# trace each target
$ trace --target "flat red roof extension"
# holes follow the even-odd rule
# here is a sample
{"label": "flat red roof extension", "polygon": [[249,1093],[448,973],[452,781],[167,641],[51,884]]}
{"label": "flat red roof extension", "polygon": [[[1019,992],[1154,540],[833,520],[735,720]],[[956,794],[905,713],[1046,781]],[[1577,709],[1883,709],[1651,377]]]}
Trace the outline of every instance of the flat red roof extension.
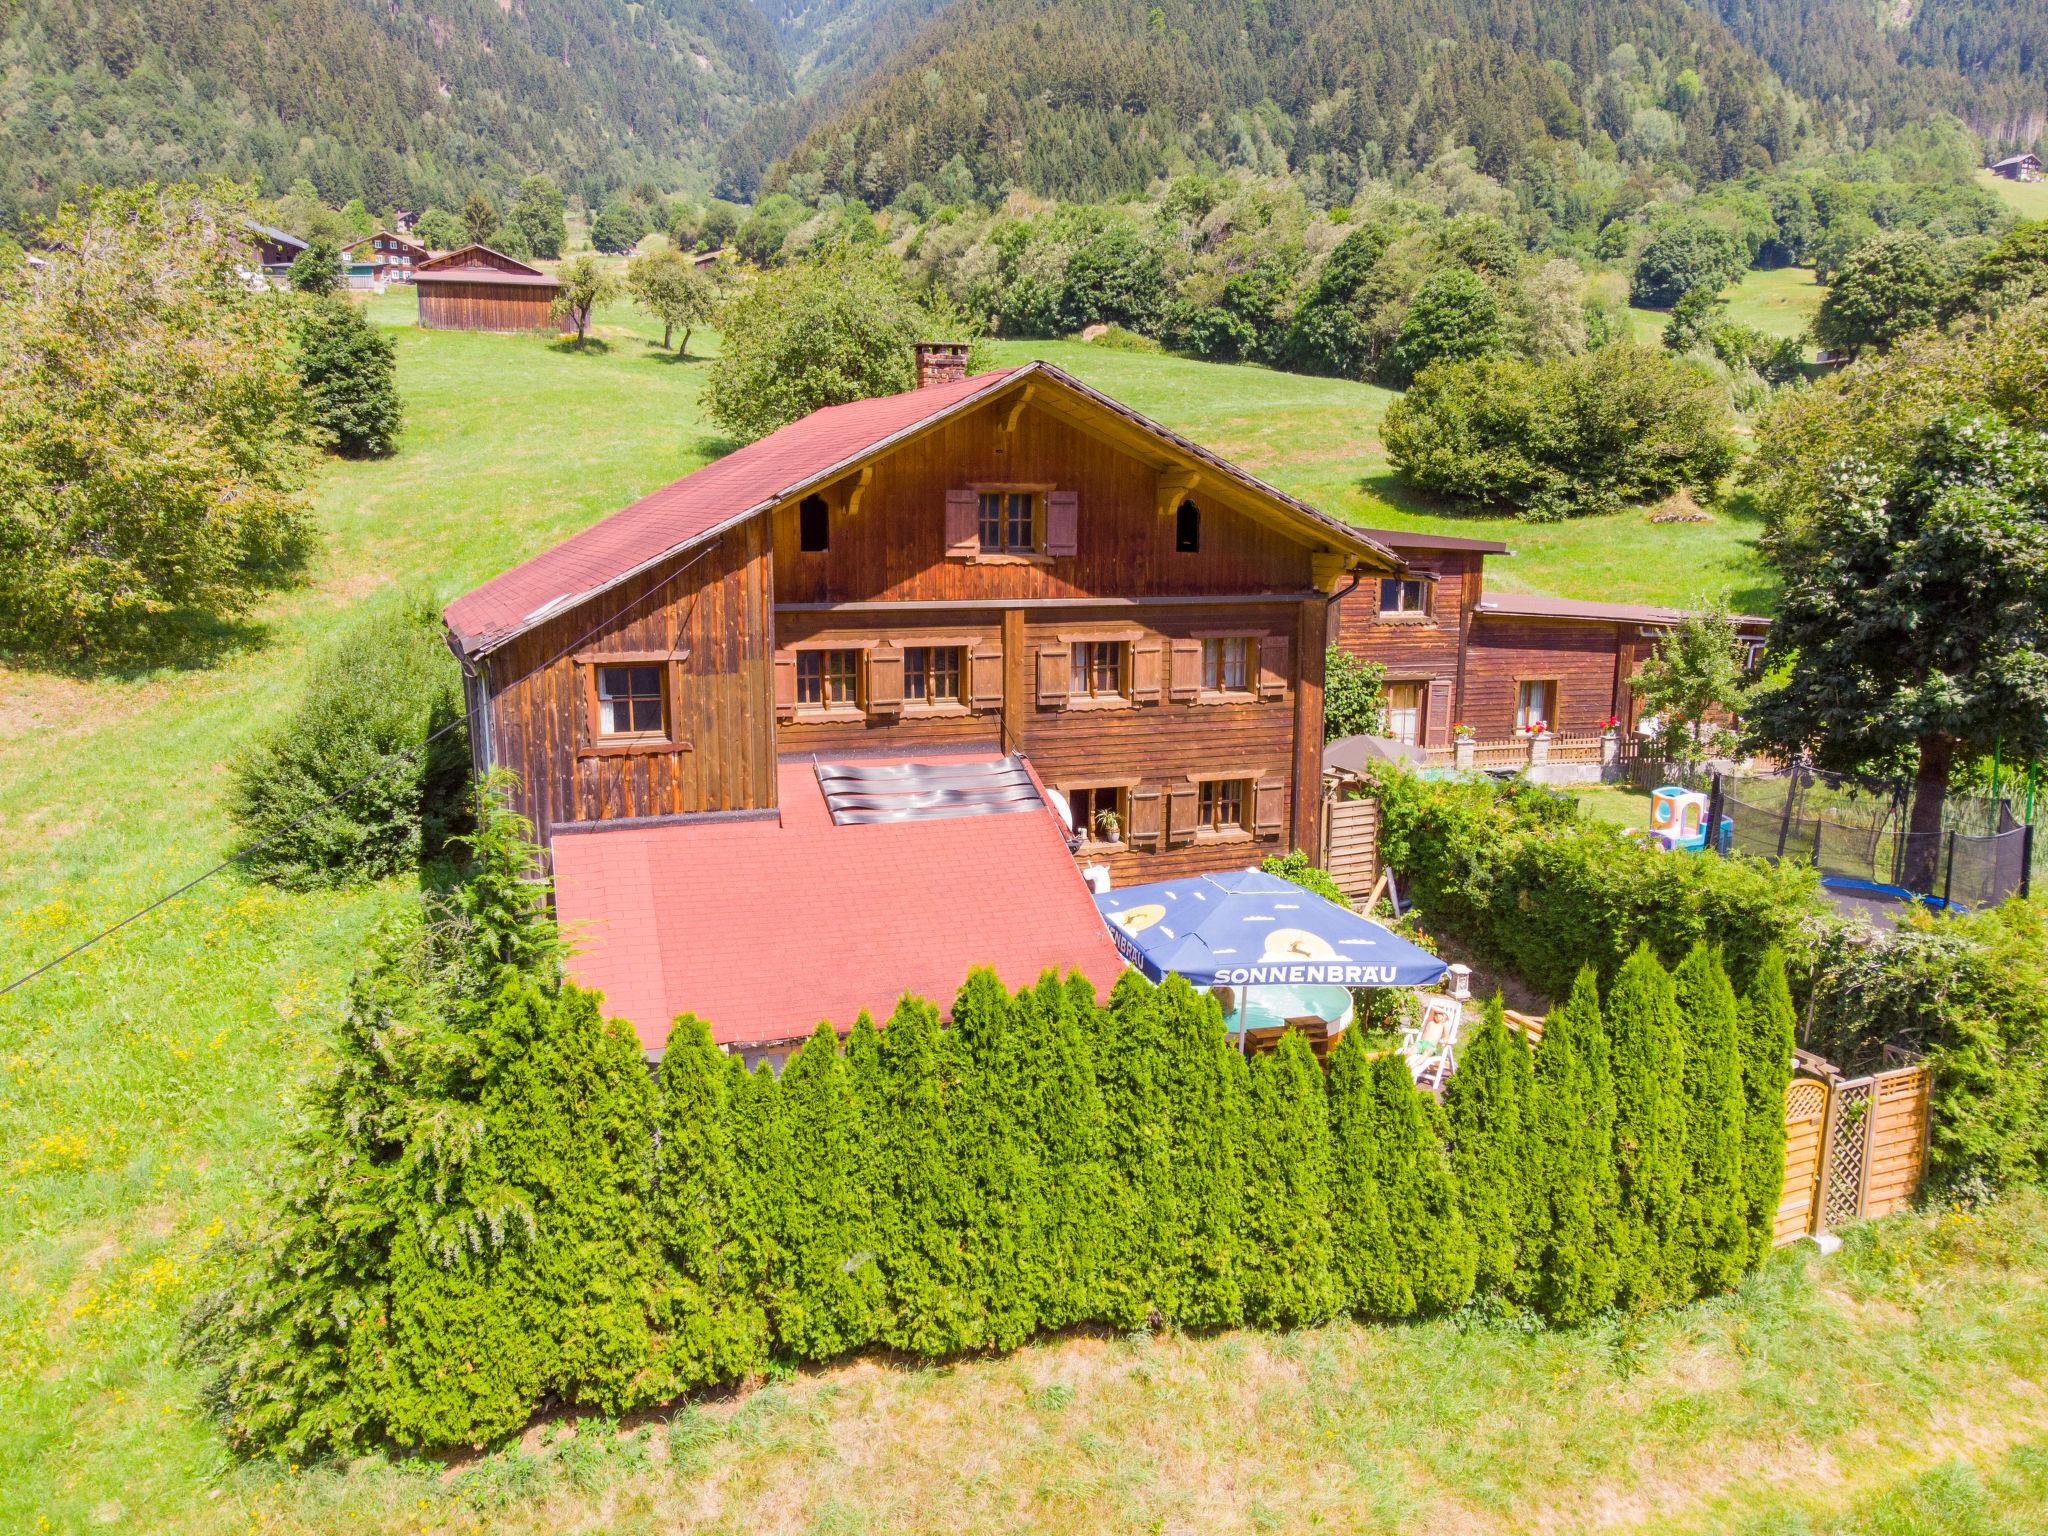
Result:
{"label": "flat red roof extension", "polygon": [[[1080,969],[1105,996],[1123,965],[1051,810],[861,825],[834,826],[810,760],[787,759],[778,764],[780,819],[722,819],[564,831],[553,842],[558,916],[575,949],[567,970],[578,984],[604,993],[606,1014],[628,1020],[645,1049],[660,1050],[675,1016],[690,1011],[706,1019],[720,1045],[756,1044],[804,1036],[825,1018],[843,1033],[863,1008],[882,1024],[905,991],[926,997],[945,1012],[971,967],[989,965],[1012,991],[1030,984],[1046,969]],[[995,754],[951,757],[952,761],[989,761]]]}

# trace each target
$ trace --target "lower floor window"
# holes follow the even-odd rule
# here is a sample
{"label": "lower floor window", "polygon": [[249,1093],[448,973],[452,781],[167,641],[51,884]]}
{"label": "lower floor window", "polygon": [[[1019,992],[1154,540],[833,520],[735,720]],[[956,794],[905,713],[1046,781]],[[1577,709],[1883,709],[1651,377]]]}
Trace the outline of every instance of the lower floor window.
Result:
{"label": "lower floor window", "polygon": [[1124,646],[1122,642],[1089,641],[1072,643],[1070,686],[1071,694],[1100,697],[1120,696],[1124,690]]}
{"label": "lower floor window", "polygon": [[1518,683],[1515,722],[1517,732],[1531,733],[1555,728],[1557,685],[1554,680],[1528,680]]}
{"label": "lower floor window", "polygon": [[1121,842],[1126,824],[1125,791],[1120,788],[1103,787],[1070,789],[1068,793],[1075,831],[1085,838],[1099,842]]}
{"label": "lower floor window", "polygon": [[1422,720],[1422,705],[1423,685],[1419,683],[1389,683],[1386,688],[1385,705],[1385,734],[1394,740],[1409,744],[1419,744]]}
{"label": "lower floor window", "polygon": [[1247,780],[1217,780],[1201,782],[1198,793],[1198,830],[1218,832],[1244,828],[1245,823],[1245,809],[1249,798]]}
{"label": "lower floor window", "polygon": [[810,707],[858,706],[858,653],[855,649],[839,650],[810,650],[798,652],[797,661],[797,704]]}
{"label": "lower floor window", "polygon": [[962,655],[960,647],[908,647],[904,653],[904,687],[906,702],[930,704],[959,703],[962,699]]}

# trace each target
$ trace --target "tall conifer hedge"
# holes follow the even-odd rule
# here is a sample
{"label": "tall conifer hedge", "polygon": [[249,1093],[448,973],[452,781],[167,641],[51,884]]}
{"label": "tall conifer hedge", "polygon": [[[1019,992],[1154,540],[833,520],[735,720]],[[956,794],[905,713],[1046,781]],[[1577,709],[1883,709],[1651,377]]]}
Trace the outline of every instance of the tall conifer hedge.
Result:
{"label": "tall conifer hedge", "polygon": [[1499,994],[1485,1006],[1480,1025],[1467,1039],[1443,1096],[1453,1171],[1459,1190],[1461,1211],[1473,1242],[1477,1291],[1525,1296],[1531,1281],[1537,1227],[1531,1135],[1533,1072],[1528,1045],[1520,1033],[1507,1028]]}
{"label": "tall conifer hedge", "polygon": [[1614,1154],[1615,1105],[1595,975],[1590,965],[1580,972],[1563,1006],[1550,1014],[1534,1062],[1530,1139],[1535,1165],[1532,1205],[1539,1223],[1535,1301],[1553,1319],[1567,1324],[1584,1321],[1613,1302],[1618,1278],[1616,1231],[1619,1201]]}
{"label": "tall conifer hedge", "polygon": [[1755,1265],[1771,1250],[1776,1214],[1782,1192],[1786,1137],[1785,1098],[1790,1076],[1797,1018],[1790,992],[1783,952],[1774,946],[1763,955],[1739,1008],[1744,1114],[1743,1181],[1746,1231],[1745,1264]]}
{"label": "tall conifer hedge", "polygon": [[1619,1192],[1619,1219],[1615,1225],[1619,1300],[1638,1307],[1672,1300],[1671,1265],[1684,1202],[1686,1121],[1683,1088],[1685,1045],[1673,981],[1647,945],[1640,945],[1623,964],[1605,1006],[1616,1109],[1614,1135]]}
{"label": "tall conifer hedge", "polygon": [[1745,1111],[1736,997],[1716,951],[1703,944],[1694,946],[1674,971],[1675,992],[1685,1032],[1682,1098],[1685,1120],[1683,1209],[1672,1259],[1670,1283],[1674,1296],[1727,1290],[1743,1273],[1749,1241],[1743,1166]]}

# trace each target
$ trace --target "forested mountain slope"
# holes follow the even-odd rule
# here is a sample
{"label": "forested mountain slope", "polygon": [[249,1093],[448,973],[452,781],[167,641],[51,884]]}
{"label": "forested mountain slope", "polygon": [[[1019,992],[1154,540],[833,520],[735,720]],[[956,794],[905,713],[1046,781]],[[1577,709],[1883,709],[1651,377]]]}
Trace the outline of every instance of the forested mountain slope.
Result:
{"label": "forested mountain slope", "polygon": [[1571,7],[1516,0],[1169,0],[1150,7],[1113,0],[1064,0],[1022,9],[1009,0],[953,0],[800,142],[769,182],[812,172],[828,189],[886,202],[913,181],[933,181],[956,160],[984,195],[1018,184],[1044,194],[1084,199],[1135,191],[1153,177],[1202,158],[1276,171],[1319,162],[1334,183],[1427,162],[1447,146],[1470,146],[1491,175],[1539,174],[1542,163],[1580,153],[1682,163],[1709,182],[1777,161],[1798,141],[1801,110],[1764,65],[1713,19],[1677,0],[1591,0]]}
{"label": "forested mountain slope", "polygon": [[705,164],[718,137],[755,104],[786,95],[788,82],[772,30],[750,0],[192,0],[33,0],[0,8],[0,217],[45,209],[78,181],[123,182],[192,175],[260,173],[273,192],[306,175],[330,204],[361,196],[371,208],[456,202],[480,176],[500,183],[542,169],[593,198],[630,175],[672,182],[685,166]]}
{"label": "forested mountain slope", "polygon": [[1915,121],[1940,110],[1957,114],[2001,151],[2034,144],[2048,127],[2048,5],[2037,0],[1742,0],[1697,0],[1767,61],[1791,87],[1858,127],[1885,127]]}

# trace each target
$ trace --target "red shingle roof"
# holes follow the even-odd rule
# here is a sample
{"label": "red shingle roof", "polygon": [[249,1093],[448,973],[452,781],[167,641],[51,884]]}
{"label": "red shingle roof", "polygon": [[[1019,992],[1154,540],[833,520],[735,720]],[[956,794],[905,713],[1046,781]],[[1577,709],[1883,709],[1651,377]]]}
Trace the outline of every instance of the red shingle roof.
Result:
{"label": "red shingle roof", "polygon": [[862,457],[887,442],[1003,385],[1014,369],[976,375],[963,381],[821,409],[643,498],[456,600],[445,611],[446,622],[466,654],[476,655],[517,634],[550,611],[556,611],[781,500],[796,490]]}
{"label": "red shingle roof", "polygon": [[[1080,970],[1105,994],[1123,964],[1050,810],[835,827],[809,760],[779,764],[780,819],[712,820],[558,833],[553,842],[558,917],[577,948],[567,969],[574,981],[605,993],[605,1012],[631,1022],[644,1048],[661,1049],[674,1018],[687,1010],[707,1019],[720,1044],[759,1043],[806,1035],[822,1017],[845,1031],[864,1007],[881,1023],[905,991],[925,996],[945,1011],[970,968],[988,964],[1012,990],[1031,984],[1047,967]],[[990,761],[993,754],[923,758],[919,761]]]}
{"label": "red shingle roof", "polygon": [[637,501],[450,604],[443,616],[464,655],[481,655],[544,619],[744,519],[845,471],[900,437],[923,428],[1028,374],[1046,379],[1110,411],[1286,509],[1305,531],[1397,570],[1401,561],[1368,531],[1339,522],[1040,360],[954,382],[821,409]]}

